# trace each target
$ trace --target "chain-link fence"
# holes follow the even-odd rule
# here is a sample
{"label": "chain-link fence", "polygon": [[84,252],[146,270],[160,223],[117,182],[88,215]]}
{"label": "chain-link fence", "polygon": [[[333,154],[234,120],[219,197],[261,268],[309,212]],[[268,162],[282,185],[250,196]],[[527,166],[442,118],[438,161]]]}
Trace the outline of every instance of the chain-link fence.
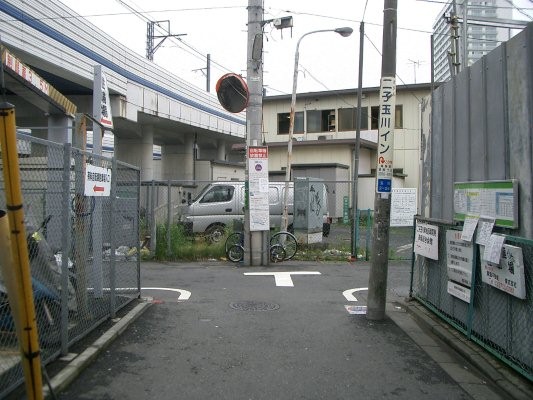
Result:
{"label": "chain-link fence", "polygon": [[417,223],[426,223],[438,228],[438,260],[425,257],[419,255],[413,264],[411,292],[416,299],[468,337],[488,350],[529,379],[533,380],[533,305],[533,240],[506,235],[500,264],[491,264],[484,260],[484,248],[473,241],[468,243],[460,239],[460,232],[457,226],[437,220],[417,218]]}
{"label": "chain-link fence", "polygon": [[[210,258],[219,259],[225,257],[224,241],[228,234],[236,230],[241,230],[245,203],[245,182],[239,181],[216,182],[210,181],[152,181],[141,183],[141,237],[146,237],[154,256],[159,259],[201,259]],[[373,210],[368,209],[358,210],[356,216],[353,215],[352,202],[352,181],[309,181],[309,187],[323,186],[324,190],[323,196],[316,197],[308,212],[312,208],[322,216],[321,234],[315,235],[313,230],[299,229],[305,233],[299,236],[300,248],[295,258],[308,259],[345,260],[355,254],[360,259],[369,260],[372,243]],[[394,259],[411,259],[412,226],[399,228],[392,228],[390,257]],[[271,233],[280,229],[283,207],[285,182],[271,182],[269,192]],[[292,191],[289,196],[289,228],[293,230],[293,196]],[[306,217],[306,211],[297,206],[296,218]],[[355,219],[358,223],[354,226],[351,222]]]}
{"label": "chain-link fence", "polygon": [[[71,346],[108,318],[113,317],[119,309],[140,296],[139,215],[140,173],[139,169],[117,161],[73,148],[68,144],[58,144],[19,133],[19,161],[35,307],[43,362],[48,363],[60,354],[66,354]],[[23,378],[14,326],[5,290],[2,283],[0,325],[0,397],[19,385]],[[6,209],[3,170],[0,176],[0,208]]]}

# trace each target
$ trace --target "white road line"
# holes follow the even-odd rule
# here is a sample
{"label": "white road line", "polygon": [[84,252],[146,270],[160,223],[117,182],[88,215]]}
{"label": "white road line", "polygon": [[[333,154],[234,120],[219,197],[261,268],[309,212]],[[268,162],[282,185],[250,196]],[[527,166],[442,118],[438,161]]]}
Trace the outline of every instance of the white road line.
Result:
{"label": "white road line", "polygon": [[358,301],[356,297],[352,294],[355,292],[362,291],[366,291],[369,289],[366,287],[364,288],[358,288],[345,290],[343,293],[343,295],[346,299],[348,301]]}
{"label": "white road line", "polygon": [[[189,299],[191,295],[191,292],[181,289],[170,288],[154,287],[141,287],[141,290],[155,290],[170,291],[179,293],[178,300],[184,301]],[[138,291],[138,288],[131,287],[127,288],[115,288],[115,293],[126,293],[130,292],[134,293]],[[110,292],[111,288],[103,288],[103,292]],[[93,291],[93,288],[87,288],[88,291]]]}
{"label": "white road line", "polygon": [[276,286],[285,287],[295,287],[292,280],[291,275],[321,275],[321,273],[317,271],[296,271],[294,272],[274,272],[260,273],[256,272],[248,273],[244,273],[245,276],[274,276]]}
{"label": "white road line", "polygon": [[181,294],[178,296],[178,300],[180,300],[184,301],[189,299],[191,295],[191,292],[186,290],[180,289],[169,288],[153,287],[143,287],[140,289],[145,290],[157,290],[168,291],[177,292]]}

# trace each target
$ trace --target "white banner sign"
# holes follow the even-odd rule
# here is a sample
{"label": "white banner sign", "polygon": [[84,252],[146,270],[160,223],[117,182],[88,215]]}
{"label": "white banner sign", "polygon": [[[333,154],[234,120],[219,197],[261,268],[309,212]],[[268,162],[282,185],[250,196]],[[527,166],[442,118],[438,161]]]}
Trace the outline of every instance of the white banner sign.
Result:
{"label": "white banner sign", "polygon": [[393,168],[394,134],[395,120],[396,86],[395,77],[382,77],[380,88],[380,105],[378,127],[377,169],[376,176],[376,193],[390,193],[392,188]]}
{"label": "white banner sign", "polygon": [[438,226],[436,226],[424,223],[416,222],[416,227],[414,248],[414,252],[422,256],[436,260],[438,260]]}
{"label": "white banner sign", "polygon": [[391,205],[391,209],[390,226],[412,226],[414,217],[417,213],[417,188],[392,188]]}
{"label": "white banner sign", "polygon": [[505,244],[502,249],[502,254],[499,265],[489,264],[484,258],[484,247],[480,246],[481,267],[482,281],[492,286],[516,297],[522,299],[526,299],[526,290],[524,266],[522,248]]}
{"label": "white banner sign", "polygon": [[462,231],[452,230],[446,230],[446,254],[448,278],[453,281],[469,287],[471,286],[472,268],[474,251],[474,247],[472,243],[461,239],[462,235]]}
{"label": "white banner sign", "polygon": [[250,231],[267,231],[270,229],[269,220],[269,190],[268,167],[268,148],[255,146],[248,148],[248,161],[249,189],[248,193],[249,197],[250,221]]}
{"label": "white banner sign", "polygon": [[85,196],[99,196],[106,197],[110,195],[111,179],[111,169],[104,168],[95,166],[90,164],[86,164],[85,175]]}

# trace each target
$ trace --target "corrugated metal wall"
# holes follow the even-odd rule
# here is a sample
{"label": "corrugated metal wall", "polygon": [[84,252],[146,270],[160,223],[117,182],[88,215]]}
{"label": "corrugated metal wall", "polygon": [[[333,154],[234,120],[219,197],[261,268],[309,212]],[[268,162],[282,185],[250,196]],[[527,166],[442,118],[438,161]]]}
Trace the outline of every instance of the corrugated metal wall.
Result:
{"label": "corrugated metal wall", "polygon": [[519,228],[508,233],[529,238],[533,238],[533,186],[532,182],[533,160],[532,138],[533,134],[533,22],[526,29],[459,74],[450,81],[433,91],[431,102],[423,105],[422,128],[423,141],[422,145],[423,157],[421,209],[425,217],[453,220],[453,183],[458,182],[517,179],[519,183]]}

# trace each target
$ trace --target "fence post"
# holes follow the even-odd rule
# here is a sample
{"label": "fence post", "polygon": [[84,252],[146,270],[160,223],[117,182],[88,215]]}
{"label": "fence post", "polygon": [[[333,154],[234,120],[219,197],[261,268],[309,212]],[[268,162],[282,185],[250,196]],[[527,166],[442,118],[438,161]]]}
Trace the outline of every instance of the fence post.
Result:
{"label": "fence post", "polygon": [[[61,236],[61,245],[62,249],[61,260],[61,319],[60,323],[61,343],[61,354],[65,356],[68,352],[68,306],[70,293],[69,290],[69,272],[68,265],[71,249],[70,242],[71,244],[70,212],[63,212],[61,220],[62,231]],[[70,171],[72,147],[70,143],[63,144],[63,163],[62,194],[63,210],[70,210]]]}
{"label": "fence post", "polygon": [[[115,219],[116,211],[116,196],[117,192],[116,188],[117,184],[117,160],[114,155],[111,160],[111,167],[112,171],[111,176],[110,199],[111,222],[110,237],[110,280],[110,317],[115,319],[116,313],[116,241],[117,232]],[[138,257],[141,255],[138,251]]]}
{"label": "fence post", "polygon": [[155,253],[157,244],[157,230],[155,218],[155,182],[156,181],[152,180],[150,188],[151,188],[150,193],[150,203],[149,201],[150,209],[150,214],[151,246],[151,253],[152,257]]}
{"label": "fence post", "polygon": [[467,337],[470,341],[472,335],[472,331],[474,308],[475,295],[476,277],[477,258],[478,250],[478,246],[476,243],[473,243],[474,250],[473,248],[472,266],[471,279],[470,292],[470,300],[468,309],[467,322]]}
{"label": "fence post", "polygon": [[172,218],[171,211],[172,207],[171,206],[171,182],[169,178],[168,182],[167,191],[167,256],[170,256],[171,252],[171,231]]}
{"label": "fence post", "polygon": [[409,298],[412,298],[413,292],[414,269],[415,261],[414,245],[416,237],[416,220],[417,216],[416,214],[413,218],[413,225],[412,246],[411,267],[410,283],[409,292]]}
{"label": "fence post", "polygon": [[360,215],[360,211],[358,208],[355,213],[355,217],[354,226],[355,230],[354,235],[353,241],[354,239],[354,245],[352,249],[353,253],[352,255],[355,256],[355,261],[359,260],[358,259],[358,256],[357,251],[359,239],[359,231]]}
{"label": "fence post", "polygon": [[365,253],[365,260],[369,262],[369,244],[370,240],[371,224],[371,209],[367,209],[367,215],[366,234]]}

